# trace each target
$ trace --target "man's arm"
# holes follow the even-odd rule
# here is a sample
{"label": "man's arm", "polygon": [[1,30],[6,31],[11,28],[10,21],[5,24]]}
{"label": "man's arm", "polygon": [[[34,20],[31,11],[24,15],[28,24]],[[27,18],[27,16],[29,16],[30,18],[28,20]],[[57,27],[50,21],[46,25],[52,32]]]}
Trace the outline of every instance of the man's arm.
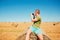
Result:
{"label": "man's arm", "polygon": [[38,21],[36,17],[35,19],[32,19],[32,22]]}

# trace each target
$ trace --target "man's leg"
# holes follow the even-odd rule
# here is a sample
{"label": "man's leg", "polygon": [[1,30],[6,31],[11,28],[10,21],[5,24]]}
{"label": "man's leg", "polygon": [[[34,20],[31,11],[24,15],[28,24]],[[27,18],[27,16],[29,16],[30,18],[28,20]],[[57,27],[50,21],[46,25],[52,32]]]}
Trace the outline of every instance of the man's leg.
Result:
{"label": "man's leg", "polygon": [[31,31],[29,28],[26,35],[26,39],[24,40],[29,40],[29,38]]}
{"label": "man's leg", "polygon": [[42,34],[38,34],[38,36],[39,40],[43,40],[43,35]]}
{"label": "man's leg", "polygon": [[41,29],[39,28],[37,28],[35,32],[40,40],[43,40],[43,35],[41,34],[43,34]]}

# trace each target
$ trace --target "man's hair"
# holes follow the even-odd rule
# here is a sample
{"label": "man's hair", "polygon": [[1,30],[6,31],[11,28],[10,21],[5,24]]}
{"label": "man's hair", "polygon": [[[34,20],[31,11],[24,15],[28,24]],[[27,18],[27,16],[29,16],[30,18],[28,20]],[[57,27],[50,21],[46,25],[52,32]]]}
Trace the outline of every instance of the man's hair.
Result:
{"label": "man's hair", "polygon": [[34,10],[39,12],[37,13],[40,14],[40,10],[38,9]]}

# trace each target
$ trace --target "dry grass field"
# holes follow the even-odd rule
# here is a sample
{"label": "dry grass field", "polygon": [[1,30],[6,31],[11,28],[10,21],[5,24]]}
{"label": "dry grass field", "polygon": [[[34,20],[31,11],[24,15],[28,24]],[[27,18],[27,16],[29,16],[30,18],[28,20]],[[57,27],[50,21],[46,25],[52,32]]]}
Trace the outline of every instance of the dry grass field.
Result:
{"label": "dry grass field", "polygon": [[[29,26],[33,25],[32,24],[31,22],[0,22],[0,40],[15,40],[27,30]],[[40,27],[41,27],[45,34],[52,40],[60,40],[60,22],[45,22],[41,23]]]}

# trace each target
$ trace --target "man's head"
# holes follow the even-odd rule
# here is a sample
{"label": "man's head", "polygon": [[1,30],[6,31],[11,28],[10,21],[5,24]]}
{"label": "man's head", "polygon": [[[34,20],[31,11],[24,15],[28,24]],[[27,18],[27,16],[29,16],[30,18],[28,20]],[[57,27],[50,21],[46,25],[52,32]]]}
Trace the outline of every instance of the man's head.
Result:
{"label": "man's head", "polygon": [[40,14],[40,10],[38,9],[36,9],[35,12],[35,16],[39,15]]}

